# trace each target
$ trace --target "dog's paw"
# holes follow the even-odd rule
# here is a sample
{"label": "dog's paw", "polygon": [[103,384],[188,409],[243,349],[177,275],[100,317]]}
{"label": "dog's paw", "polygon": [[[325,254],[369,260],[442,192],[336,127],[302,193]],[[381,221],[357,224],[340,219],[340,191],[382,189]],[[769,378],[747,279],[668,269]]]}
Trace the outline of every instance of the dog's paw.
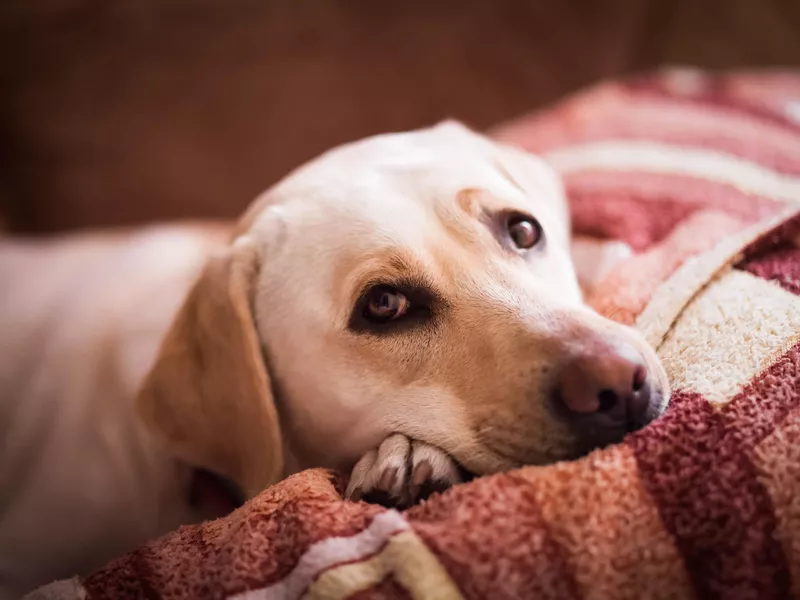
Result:
{"label": "dog's paw", "polygon": [[456,464],[451,457],[441,450],[427,444],[411,440],[402,434],[394,434],[386,439],[378,449],[368,452],[354,467],[346,493],[346,497],[353,500],[361,499],[393,508],[404,508],[410,506],[436,492],[444,490],[461,481],[459,471]]}

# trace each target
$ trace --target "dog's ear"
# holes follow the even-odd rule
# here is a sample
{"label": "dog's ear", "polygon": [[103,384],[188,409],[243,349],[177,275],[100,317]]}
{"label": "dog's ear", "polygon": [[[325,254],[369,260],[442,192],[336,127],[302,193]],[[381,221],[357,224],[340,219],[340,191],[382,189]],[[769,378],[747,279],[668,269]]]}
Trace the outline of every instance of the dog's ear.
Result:
{"label": "dog's ear", "polygon": [[176,316],[162,344],[155,362],[146,378],[137,400],[138,413],[148,427],[182,460],[194,466],[205,468],[232,479],[250,497],[280,478],[283,467],[280,428],[269,379],[255,326],[251,304],[258,268],[258,254],[245,238],[209,260]]}

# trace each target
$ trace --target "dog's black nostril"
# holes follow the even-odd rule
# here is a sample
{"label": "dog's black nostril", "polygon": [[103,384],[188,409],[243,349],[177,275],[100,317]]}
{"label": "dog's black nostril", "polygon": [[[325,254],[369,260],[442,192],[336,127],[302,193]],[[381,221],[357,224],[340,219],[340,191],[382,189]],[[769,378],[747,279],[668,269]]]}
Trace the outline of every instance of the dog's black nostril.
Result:
{"label": "dog's black nostril", "polygon": [[598,395],[599,405],[598,412],[609,412],[618,404],[618,395],[612,390],[605,389],[600,391]]}
{"label": "dog's black nostril", "polygon": [[636,369],[634,373],[633,382],[632,388],[634,392],[640,391],[646,382],[647,376],[647,372],[644,366],[639,365]]}

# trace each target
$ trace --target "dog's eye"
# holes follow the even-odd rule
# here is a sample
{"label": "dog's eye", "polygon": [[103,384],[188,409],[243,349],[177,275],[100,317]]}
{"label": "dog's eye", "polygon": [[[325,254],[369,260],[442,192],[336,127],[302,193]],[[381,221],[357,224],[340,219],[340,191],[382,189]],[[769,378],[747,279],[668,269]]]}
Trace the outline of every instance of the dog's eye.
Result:
{"label": "dog's eye", "polygon": [[527,216],[519,215],[515,215],[508,219],[507,226],[508,234],[515,245],[520,249],[529,249],[537,245],[542,236],[542,232],[541,227],[537,220]]}
{"label": "dog's eye", "polygon": [[418,281],[406,281],[401,283],[393,284],[379,283],[367,287],[355,305],[348,324],[350,330],[358,333],[391,334],[406,332],[430,322],[433,317],[435,306],[443,307],[444,303],[432,290],[429,286],[422,284]]}
{"label": "dog's eye", "polygon": [[402,317],[408,312],[410,305],[408,298],[403,294],[397,290],[386,286],[376,286],[367,292],[366,302],[363,316],[371,322],[380,323],[384,323]]}

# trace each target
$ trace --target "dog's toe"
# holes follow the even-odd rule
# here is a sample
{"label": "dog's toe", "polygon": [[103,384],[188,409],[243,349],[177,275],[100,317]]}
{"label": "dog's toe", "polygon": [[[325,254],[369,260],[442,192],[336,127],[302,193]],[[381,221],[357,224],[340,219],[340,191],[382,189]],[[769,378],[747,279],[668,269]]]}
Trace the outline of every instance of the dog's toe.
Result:
{"label": "dog's toe", "polygon": [[373,468],[376,481],[373,486],[376,491],[387,494],[391,499],[404,500],[407,483],[407,474],[409,455],[411,451],[411,442],[406,436],[395,434],[386,439],[379,448],[377,458]]}
{"label": "dog's toe", "polygon": [[365,490],[370,490],[372,470],[377,459],[377,450],[372,450],[364,455],[356,464],[352,471],[350,479],[344,496],[355,501],[359,500],[363,497]]}
{"label": "dog's toe", "polygon": [[433,493],[442,491],[461,481],[460,475],[457,466],[451,457],[439,449],[424,443],[415,441],[412,445],[409,489],[412,503],[426,498]]}

